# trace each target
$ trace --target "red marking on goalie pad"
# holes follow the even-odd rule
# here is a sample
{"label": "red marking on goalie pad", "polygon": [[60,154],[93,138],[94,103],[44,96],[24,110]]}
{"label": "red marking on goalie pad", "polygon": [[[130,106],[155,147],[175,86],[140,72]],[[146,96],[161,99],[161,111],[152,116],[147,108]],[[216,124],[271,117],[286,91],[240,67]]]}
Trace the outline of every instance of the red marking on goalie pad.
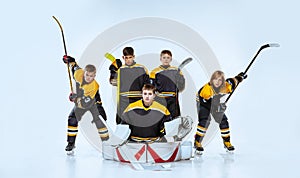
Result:
{"label": "red marking on goalie pad", "polygon": [[116,148],[116,152],[119,160],[120,160],[120,162],[130,163],[130,161],[126,161],[122,156],[118,148]]}
{"label": "red marking on goalie pad", "polygon": [[135,158],[138,160],[139,160],[141,156],[142,156],[146,149],[145,150],[146,145],[145,145],[135,154]]}
{"label": "red marking on goalie pad", "polygon": [[150,154],[153,158],[155,162],[156,163],[160,163],[171,162],[175,161],[175,159],[178,153],[179,149],[179,145],[178,144],[176,148],[170,157],[169,159],[165,160],[160,157],[148,144],[147,150],[148,150]]}

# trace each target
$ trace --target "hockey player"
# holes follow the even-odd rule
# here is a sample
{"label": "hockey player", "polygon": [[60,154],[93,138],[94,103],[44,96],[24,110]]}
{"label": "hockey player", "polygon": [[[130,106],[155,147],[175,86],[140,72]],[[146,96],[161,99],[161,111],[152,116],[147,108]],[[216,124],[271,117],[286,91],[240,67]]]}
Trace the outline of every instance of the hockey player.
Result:
{"label": "hockey player", "polygon": [[68,152],[72,151],[75,147],[75,141],[78,131],[78,123],[86,112],[89,111],[91,112],[93,119],[92,123],[96,123],[95,124],[98,130],[99,135],[102,141],[105,141],[109,139],[108,131],[104,123],[100,120],[99,116],[100,114],[105,121],[106,119],[106,114],[104,109],[102,105],[101,99],[99,93],[99,84],[95,81],[96,71],[96,67],[90,64],[86,65],[84,69],[81,69],[77,64],[74,58],[69,56],[64,55],[63,58],[63,62],[69,65],[72,71],[73,77],[76,83],[76,93],[71,93],[69,97],[70,101],[74,102],[75,105],[68,117],[68,131],[67,140],[68,144],[65,149]]}
{"label": "hockey player", "polygon": [[218,124],[221,131],[221,135],[223,139],[224,147],[229,151],[233,151],[234,147],[230,141],[230,133],[228,119],[224,113],[226,107],[224,103],[220,103],[220,98],[225,95],[232,92],[234,90],[238,83],[243,81],[247,76],[242,72],[233,78],[229,78],[225,80],[224,73],[221,71],[215,71],[212,75],[210,81],[201,88],[198,92],[196,97],[198,118],[198,124],[194,144],[196,151],[201,153],[204,150],[201,143],[209,125],[211,118],[210,113]]}
{"label": "hockey player", "polygon": [[157,101],[165,105],[170,112],[172,117],[174,118],[178,116],[180,116],[180,108],[178,100],[178,93],[184,90],[185,86],[185,79],[182,72],[179,68],[170,65],[170,64],[172,60],[172,54],[170,50],[162,50],[160,56],[161,65],[151,71],[150,75],[150,79],[157,89],[159,93],[157,99]]}
{"label": "hockey player", "polygon": [[118,125],[121,121],[121,116],[123,112],[129,104],[141,99],[141,91],[145,83],[149,83],[149,78],[148,71],[144,65],[138,64],[134,61],[135,57],[134,53],[134,49],[131,47],[125,47],[123,50],[123,55],[122,57],[125,63],[123,66],[121,60],[117,59],[109,66],[110,74],[110,82],[113,86],[117,86],[117,109],[116,122]]}
{"label": "hockey player", "polygon": [[165,137],[164,139],[165,131],[164,122],[170,121],[171,117],[169,112],[166,107],[155,101],[154,102],[155,94],[155,90],[156,90],[154,86],[150,84],[146,84],[142,89],[142,99],[130,104],[125,110],[122,116],[122,124],[128,124],[131,130],[130,139],[131,141],[140,142],[166,141]]}

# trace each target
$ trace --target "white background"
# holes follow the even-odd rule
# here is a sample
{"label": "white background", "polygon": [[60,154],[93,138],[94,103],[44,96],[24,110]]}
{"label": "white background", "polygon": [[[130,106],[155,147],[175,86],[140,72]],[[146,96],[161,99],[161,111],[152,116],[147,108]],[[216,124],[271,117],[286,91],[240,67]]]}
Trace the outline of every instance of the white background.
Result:
{"label": "white background", "polygon": [[[299,177],[298,167],[300,159],[299,151],[299,99],[298,92],[300,88],[298,73],[300,30],[297,17],[300,15],[298,2],[294,0],[280,1],[235,1],[201,1],[190,0],[182,1],[160,0],[144,1],[128,0],[118,1],[114,0],[108,1],[39,1],[30,0],[26,1],[7,1],[1,3],[0,14],[1,29],[0,33],[2,78],[1,87],[0,146],[0,177],[107,177],[158,176],[185,176],[190,174],[194,177]],[[171,19],[184,24],[198,32],[208,43],[214,52],[227,76],[233,76],[244,70],[259,47],[265,43],[276,42],[280,44],[280,48],[267,49],[261,53],[248,73],[248,79],[241,84],[229,103],[227,114],[230,119],[233,143],[237,150],[234,156],[227,160],[219,135],[205,148],[205,155],[199,160],[175,163],[171,172],[135,172],[127,165],[102,160],[101,154],[88,144],[79,133],[76,156],[67,158],[64,151],[66,143],[66,121],[72,105],[68,100],[69,89],[66,68],[61,59],[64,53],[59,30],[51,15],[58,17],[63,25],[67,42],[68,53],[78,59],[92,40],[103,31],[114,25],[134,18],[147,17],[158,17]],[[106,91],[108,85],[104,83],[101,92]],[[198,81],[200,86],[208,81]],[[111,101],[104,101],[105,105]],[[163,26],[152,28],[163,28]]]}

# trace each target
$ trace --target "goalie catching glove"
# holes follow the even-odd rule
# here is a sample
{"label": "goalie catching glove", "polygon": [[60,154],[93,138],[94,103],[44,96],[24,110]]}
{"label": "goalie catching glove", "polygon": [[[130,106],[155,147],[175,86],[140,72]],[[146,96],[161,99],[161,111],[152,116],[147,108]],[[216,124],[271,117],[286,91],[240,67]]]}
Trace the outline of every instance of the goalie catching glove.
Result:
{"label": "goalie catching glove", "polygon": [[180,119],[181,121],[181,123],[179,124],[177,133],[174,137],[173,135],[174,141],[181,141],[184,137],[188,135],[192,129],[193,121],[193,119],[189,116],[184,117],[180,116],[174,119]]}

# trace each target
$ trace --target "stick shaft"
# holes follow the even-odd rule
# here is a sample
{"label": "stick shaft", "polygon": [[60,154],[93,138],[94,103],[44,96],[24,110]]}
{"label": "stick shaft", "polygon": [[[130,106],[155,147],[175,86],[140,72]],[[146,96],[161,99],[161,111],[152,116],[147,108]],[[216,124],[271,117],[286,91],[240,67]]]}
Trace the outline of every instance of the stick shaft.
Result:
{"label": "stick shaft", "polygon": [[[63,43],[65,54],[67,57],[67,52],[65,39],[63,30],[62,26],[59,21],[55,16],[52,16],[53,18],[57,23],[58,24],[61,31]],[[71,77],[71,73],[70,71],[69,64],[67,64],[68,75],[70,88],[72,93],[73,93],[73,89]]]}
{"label": "stick shaft", "polygon": [[[246,74],[252,65],[259,54],[262,50],[269,47],[273,47],[273,46],[273,44],[269,45],[271,44],[266,44],[262,46],[261,46],[251,61],[245,70],[244,72],[245,76]],[[239,83],[238,83],[235,88],[229,95],[226,100],[225,103],[229,102],[227,101],[229,100],[236,89],[238,87]],[[276,46],[274,46],[274,47],[278,47]]]}

